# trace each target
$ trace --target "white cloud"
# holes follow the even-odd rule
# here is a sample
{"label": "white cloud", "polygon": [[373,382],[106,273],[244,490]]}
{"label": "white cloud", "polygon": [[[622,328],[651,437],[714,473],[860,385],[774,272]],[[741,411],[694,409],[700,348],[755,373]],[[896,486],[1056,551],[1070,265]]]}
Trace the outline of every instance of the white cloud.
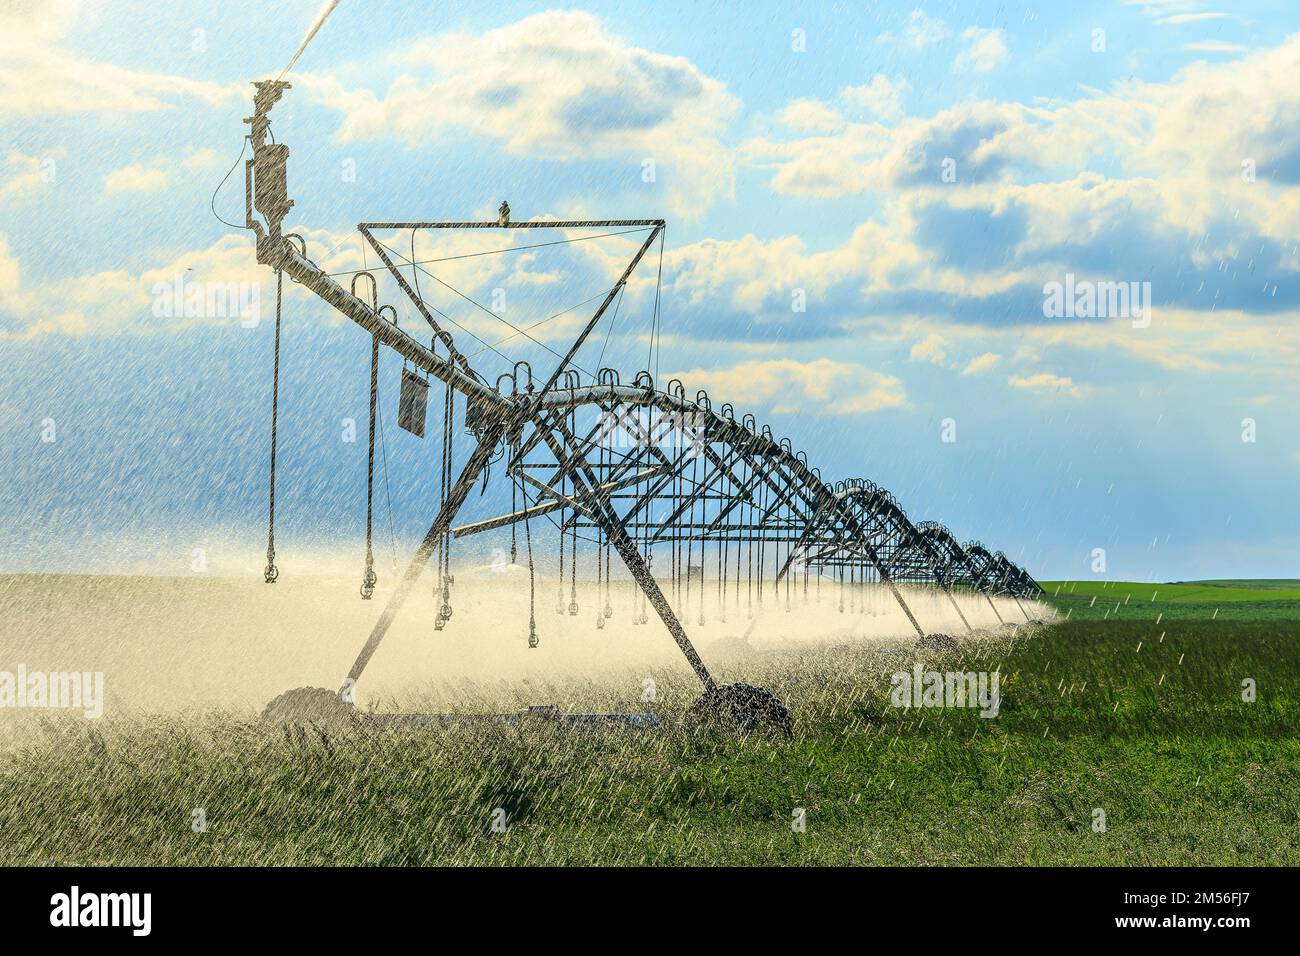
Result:
{"label": "white cloud", "polygon": [[11,149],[6,157],[7,178],[0,180],[0,201],[18,199],[32,194],[41,188],[52,183],[57,176],[57,161],[67,154],[63,148],[57,148],[42,156],[35,156]]}
{"label": "white cloud", "polygon": [[819,358],[805,363],[792,359],[750,360],[725,369],[695,369],[670,376],[683,380],[690,391],[701,387],[738,405],[769,408],[773,414],[843,415],[868,413],[905,405],[907,400],[901,379],[875,372],[860,365]]}
{"label": "white cloud", "polygon": [[878,42],[887,43],[900,42],[904,47],[918,51],[944,40],[951,34],[943,19],[931,17],[918,7],[910,12],[902,33],[901,38],[896,38],[894,34],[887,32],[878,36]]}
{"label": "white cloud", "polygon": [[973,358],[964,368],[962,374],[967,376],[978,374],[991,368],[1001,360],[1001,356],[993,352],[985,352]]}
{"label": "white cloud", "polygon": [[[757,137],[743,143],[739,153],[745,162],[775,170],[772,185],[777,192],[826,198],[849,193],[879,191],[901,186],[941,188],[946,194],[994,179],[1010,179],[1019,168],[1038,168],[1059,161],[1077,163],[1080,148],[1084,156],[1097,141],[1096,133],[1081,122],[1076,126],[1061,122],[1058,112],[1011,103],[967,100],[927,118],[904,118],[891,126],[874,122],[845,124],[843,129],[787,139]],[[958,160],[956,188],[941,179],[941,161],[948,156]],[[1109,136],[1121,136],[1129,126],[1119,116]]]}
{"label": "white cloud", "polygon": [[124,192],[155,192],[166,188],[172,180],[167,170],[159,165],[131,164],[108,173],[105,177],[105,191],[109,194]]}
{"label": "white cloud", "polygon": [[1076,397],[1080,396],[1083,392],[1082,387],[1076,386],[1070,377],[1064,377],[1045,372],[1030,375],[1025,377],[1013,375],[1007,381],[1013,388],[1037,392],[1060,393]]}
{"label": "white cloud", "polygon": [[1300,313],[1288,312],[1263,320],[1251,313],[1229,309],[1203,310],[1168,308],[1161,310],[1159,323],[1139,332],[1123,325],[1076,322],[1035,327],[1021,331],[1021,341],[1032,344],[1037,353],[1026,358],[1040,358],[1047,348],[1077,355],[1082,349],[1110,355],[1124,353],[1151,366],[1173,371],[1212,371],[1250,375],[1258,385],[1266,375],[1276,376],[1281,384],[1300,381]]}
{"label": "white cloud", "polygon": [[730,150],[720,140],[739,104],[721,82],[704,74],[687,59],[635,47],[606,32],[599,19],[585,12],[546,11],[480,35],[448,34],[417,42],[396,58],[404,70],[381,97],[368,90],[346,90],[334,79],[303,75],[296,79],[315,99],[344,112],[339,137],[344,140],[393,135],[415,149],[452,127],[500,141],[507,153],[551,160],[618,160],[640,169],[647,158],[656,162],[656,181],[680,215],[694,215],[717,199],[731,196],[735,187]]}
{"label": "white cloud", "polygon": [[[862,289],[880,291],[911,284],[913,277],[925,267],[921,251],[896,230],[871,221],[858,227],[845,244],[824,252],[807,252],[800,237],[786,236],[764,241],[750,234],[738,240],[705,240],[668,251],[664,259],[665,286],[678,301],[690,306],[722,301],[738,311],[757,313],[770,306],[781,311],[783,320],[790,316],[791,289],[805,289],[808,306],[807,321],[816,322],[821,313],[820,298],[835,284],[847,281],[859,283]],[[826,321],[839,320],[842,316],[834,314],[825,317]]]}
{"label": "white cloud", "polygon": [[[892,227],[908,228],[907,213],[930,201],[961,207],[1025,213],[1024,250],[1059,244],[1077,245],[1080,235],[1098,236],[1125,223],[1172,237],[1206,236],[1206,258],[1236,258],[1233,235],[1257,236],[1288,244],[1300,231],[1300,191],[1289,178],[1300,147],[1300,105],[1291,92],[1291,79],[1300,72],[1300,37],[1297,33],[1278,46],[1224,63],[1195,62],[1163,83],[1118,82],[1113,90],[1050,106],[980,101],[963,102],[928,118],[905,118],[892,125],[848,122],[842,129],[798,137],[750,139],[739,150],[743,161],[772,171],[771,185],[775,192],[823,199],[892,190]],[[945,155],[957,158],[957,183],[941,184],[938,163]],[[1242,164],[1247,158],[1259,171],[1257,182],[1243,183]]]}
{"label": "white cloud", "polygon": [[118,113],[160,110],[173,107],[177,98],[189,98],[215,105],[243,95],[239,85],[190,80],[184,77],[131,70],[107,62],[84,60],[56,46],[77,20],[88,15],[75,0],[8,0],[0,5],[0,113],[23,116],[57,113]]}
{"label": "white cloud", "polygon": [[967,44],[954,61],[952,66],[953,72],[988,72],[1005,62],[1008,56],[1008,52],[1004,39],[1005,33],[1000,29],[987,29],[975,27],[967,27],[960,36]]}
{"label": "white cloud", "polygon": [[1185,51],[1194,52],[1229,53],[1242,53],[1247,49],[1245,45],[1241,44],[1222,41],[1202,41],[1183,44],[1181,48]]}
{"label": "white cloud", "polygon": [[1184,13],[1162,16],[1153,22],[1159,25],[1179,25],[1224,18],[1229,15],[1221,12],[1201,12],[1199,13]]}
{"label": "white cloud", "polygon": [[783,125],[791,129],[801,131],[834,131],[844,126],[844,119],[839,113],[823,101],[812,98],[805,98],[790,102],[778,112],[777,119]]}
{"label": "white cloud", "polygon": [[913,345],[909,353],[909,359],[913,361],[924,361],[943,366],[947,358],[943,338],[936,334],[930,334]]}
{"label": "white cloud", "polygon": [[105,193],[110,194],[125,192],[158,192],[174,184],[182,174],[202,174],[221,167],[222,159],[214,149],[189,147],[184,156],[178,158],[168,155],[159,156],[146,163],[133,163],[112,171],[105,176]]}
{"label": "white cloud", "polygon": [[[267,318],[274,306],[274,280],[270,271],[256,262],[252,243],[245,233],[230,233],[204,248],[179,252],[138,273],[116,268],[40,283],[24,283],[20,262],[10,251],[7,237],[0,233],[0,340],[37,338],[49,334],[69,335],[143,333],[171,330],[194,324],[230,325],[250,318],[248,310],[238,311],[228,291],[241,285],[246,303],[255,305],[260,320]],[[160,294],[171,295],[178,280],[184,287],[193,282],[202,288],[204,294],[219,292],[229,305],[224,315],[205,306],[200,314],[183,315],[184,309],[175,309],[172,316],[160,317],[154,311]],[[323,268],[333,270],[359,267],[360,259],[355,247],[340,251],[338,240],[329,232],[301,229]],[[296,284],[286,283],[286,299],[309,300],[312,295]],[[322,248],[335,251],[320,254]]]}
{"label": "white cloud", "polygon": [[190,151],[180,162],[181,167],[189,172],[202,172],[220,167],[222,160],[215,150],[208,148],[200,148]]}
{"label": "white cloud", "polygon": [[912,88],[906,79],[891,80],[881,73],[877,73],[867,85],[846,87],[840,91],[840,97],[845,103],[860,107],[872,114],[883,119],[895,119],[903,113],[902,99],[904,94]]}

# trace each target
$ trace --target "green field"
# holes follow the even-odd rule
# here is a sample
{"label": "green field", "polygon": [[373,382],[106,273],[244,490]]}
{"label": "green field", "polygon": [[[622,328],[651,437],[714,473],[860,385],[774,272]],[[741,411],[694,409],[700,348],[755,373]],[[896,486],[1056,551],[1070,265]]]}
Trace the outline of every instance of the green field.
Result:
{"label": "green field", "polygon": [[[964,709],[903,710],[888,705],[888,675],[917,659],[909,645],[843,646],[746,662],[742,676],[776,689],[795,712],[795,739],[741,738],[688,726],[678,717],[696,689],[664,679],[659,707],[669,724],[659,731],[577,731],[546,724],[405,731],[369,729],[290,736],[249,719],[217,714],[129,722],[35,721],[0,750],[0,864],[437,864],[518,863],[587,864],[1300,864],[1300,630],[1284,621],[1223,621],[1087,621],[970,641],[955,655],[928,659],[935,670],[998,670],[1004,679],[1000,715],[990,720]],[[596,689],[574,687],[563,700],[598,704]],[[192,830],[194,808],[205,810],[207,832]],[[1242,681],[1257,684],[1257,700],[1242,701]],[[807,830],[794,833],[790,822],[802,807]],[[505,832],[492,832],[493,812],[504,811]],[[1106,832],[1094,830],[1097,810],[1105,811]]]}
{"label": "green field", "polygon": [[1300,581],[1289,579],[1272,580],[1210,581],[1153,584],[1147,583],[1096,581],[1060,581],[1040,582],[1046,593],[1046,600],[1057,607],[1063,617],[1069,614],[1069,620],[1124,620],[1131,621],[1204,620],[1263,620],[1300,621]]}

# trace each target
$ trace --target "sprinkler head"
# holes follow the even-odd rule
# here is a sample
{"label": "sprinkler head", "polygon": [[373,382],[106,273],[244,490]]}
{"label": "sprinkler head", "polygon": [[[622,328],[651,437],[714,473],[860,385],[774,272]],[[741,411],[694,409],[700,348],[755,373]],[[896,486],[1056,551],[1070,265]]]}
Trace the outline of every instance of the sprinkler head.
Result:
{"label": "sprinkler head", "polygon": [[570,616],[575,616],[579,613],[579,608],[576,601],[571,601],[568,606],[568,612]]}

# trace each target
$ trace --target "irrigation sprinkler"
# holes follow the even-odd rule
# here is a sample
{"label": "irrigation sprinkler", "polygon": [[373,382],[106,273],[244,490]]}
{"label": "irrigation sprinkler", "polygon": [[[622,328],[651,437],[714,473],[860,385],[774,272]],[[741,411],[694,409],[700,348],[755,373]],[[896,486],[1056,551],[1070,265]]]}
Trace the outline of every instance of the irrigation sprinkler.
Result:
{"label": "irrigation sprinkler", "polygon": [[[922,640],[927,634],[909,601],[909,588],[930,587],[946,594],[966,628],[972,628],[953,595],[966,592],[992,597],[1035,598],[1042,590],[1024,570],[975,543],[961,545],[937,523],[913,524],[891,493],[862,478],[829,485],[792,444],[726,404],[716,408],[703,390],[691,398],[676,380],[660,389],[648,369],[638,371],[627,385],[613,367],[587,372],[574,363],[580,349],[617,307],[636,269],[664,240],[662,219],[514,220],[506,202],[491,221],[411,220],[360,223],[358,232],[426,327],[423,338],[397,324],[394,305],[381,303],[379,283],[370,271],[354,272],[348,289],[311,259],[306,241],[282,230],[290,208],[287,172],[290,147],[270,134],[272,109],[291,87],[280,79],[254,82],[253,115],[247,118],[253,157],[245,162],[245,224],[255,237],[257,261],[308,290],[363,330],[370,338],[370,411],[366,548],[360,596],[369,600],[376,585],[371,535],[380,350],[392,350],[404,360],[398,425],[442,447],[441,482],[428,528],[337,692],[309,687],[287,692],[267,709],[275,718],[353,715],[353,691],[429,562],[435,561],[438,631],[451,624],[454,598],[451,552],[455,541],[499,529],[511,529],[513,562],[522,525],[531,582],[535,579],[533,524],[559,529],[560,581],[557,612],[578,615],[577,563],[595,558],[597,626],[607,631],[657,616],[703,686],[695,709],[744,729],[792,730],[789,711],[772,692],[743,683],[719,685],[693,645],[685,622],[712,613],[752,616],[765,602],[808,598],[811,577],[820,596],[823,579],[884,588]],[[473,302],[418,261],[415,236],[477,230],[544,236],[547,245],[576,241],[574,233],[633,235],[642,240],[547,375],[535,383],[531,366],[517,361],[491,384],[438,320],[445,317],[420,290],[422,274]],[[504,480],[509,481],[512,510],[490,518],[456,523],[471,489]],[[273,390],[267,583],[276,582],[274,526],[281,295],[277,294],[275,382]],[[626,623],[613,615],[609,580],[616,559],[635,583],[636,606]],[[560,715],[544,709],[510,717],[548,719],[578,724],[610,722],[650,727],[652,715]],[[446,715],[370,715],[390,723],[429,724],[452,718]],[[537,646],[535,588],[531,589],[528,646]],[[452,437],[467,433],[473,449],[459,462]],[[565,594],[566,547],[570,587]]]}

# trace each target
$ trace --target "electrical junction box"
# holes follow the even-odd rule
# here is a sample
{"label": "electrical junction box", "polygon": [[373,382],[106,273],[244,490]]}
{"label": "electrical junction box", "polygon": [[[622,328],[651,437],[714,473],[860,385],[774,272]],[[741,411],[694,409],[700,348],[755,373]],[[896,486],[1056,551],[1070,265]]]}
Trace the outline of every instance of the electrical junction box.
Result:
{"label": "electrical junction box", "polygon": [[428,396],[428,382],[407,368],[403,368],[398,410],[398,426],[420,438],[424,437]]}

